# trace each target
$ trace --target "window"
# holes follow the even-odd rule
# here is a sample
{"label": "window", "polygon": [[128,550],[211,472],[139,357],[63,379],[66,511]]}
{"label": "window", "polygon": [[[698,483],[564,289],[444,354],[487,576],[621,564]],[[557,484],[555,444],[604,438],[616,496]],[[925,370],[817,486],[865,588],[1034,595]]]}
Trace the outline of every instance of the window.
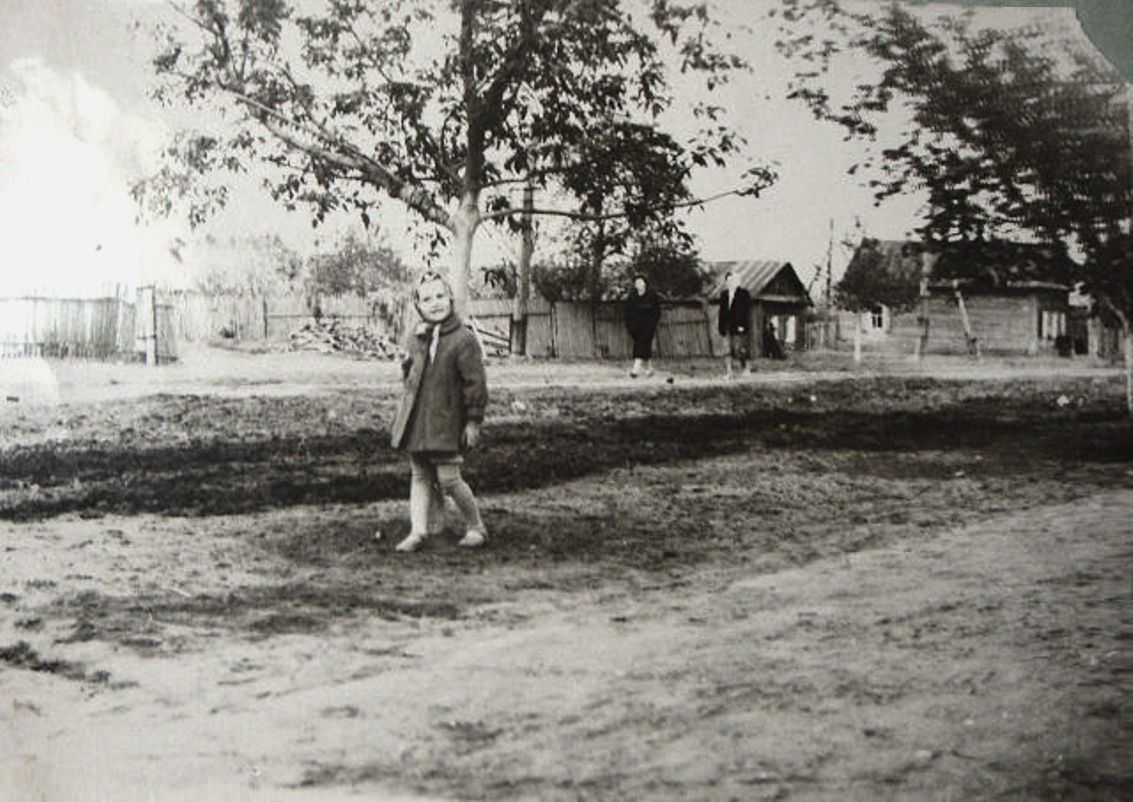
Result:
{"label": "window", "polygon": [[1066,333],[1066,316],[1064,312],[1058,311],[1044,310],[1041,315],[1039,336],[1048,339],[1053,339]]}
{"label": "window", "polygon": [[875,306],[870,310],[869,317],[869,328],[876,331],[885,329],[885,311],[883,306]]}

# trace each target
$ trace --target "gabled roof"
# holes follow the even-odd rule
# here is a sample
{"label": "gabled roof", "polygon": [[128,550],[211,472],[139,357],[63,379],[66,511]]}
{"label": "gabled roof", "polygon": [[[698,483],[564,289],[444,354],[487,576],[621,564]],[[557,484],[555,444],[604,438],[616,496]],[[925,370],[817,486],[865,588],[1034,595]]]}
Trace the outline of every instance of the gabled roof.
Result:
{"label": "gabled roof", "polygon": [[894,240],[881,240],[864,238],[855,251],[845,271],[868,269],[870,257],[877,253],[875,269],[880,270],[896,282],[903,284],[907,283],[911,286],[918,286],[921,278],[922,266],[920,255],[923,249],[918,243]]}
{"label": "gabled roof", "polygon": [[995,288],[1030,288],[1071,289],[1075,263],[1065,254],[1048,245],[1037,243],[995,242],[977,242],[949,244],[942,252],[934,268],[934,279],[946,280],[956,278],[962,283],[972,283]]}
{"label": "gabled roof", "polygon": [[[1042,244],[1003,242],[948,243],[942,250],[933,268],[932,285],[937,286],[952,286],[954,280],[963,285],[975,284],[985,288],[1016,289],[1030,288],[1069,289],[1068,275],[1073,263],[1065,256]],[[878,269],[899,283],[918,287],[921,278],[923,245],[913,241],[883,240],[864,238],[855,252],[847,269]],[[867,259],[876,260],[872,266]]]}
{"label": "gabled roof", "polygon": [[[705,266],[713,277],[707,286],[711,286],[710,297],[718,295],[724,289],[726,276],[730,271],[739,277],[739,282],[756,300],[793,301],[802,301],[808,304],[812,304],[809,294],[789,262],[773,260],[738,260],[707,263]],[[772,284],[787,285],[789,289],[789,295],[785,295],[781,292],[769,293]]]}

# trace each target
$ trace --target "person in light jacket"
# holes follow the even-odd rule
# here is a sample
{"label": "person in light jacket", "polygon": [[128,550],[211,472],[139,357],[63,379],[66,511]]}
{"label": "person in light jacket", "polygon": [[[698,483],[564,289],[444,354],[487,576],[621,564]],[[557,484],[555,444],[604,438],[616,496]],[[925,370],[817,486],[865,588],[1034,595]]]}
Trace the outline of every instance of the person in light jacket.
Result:
{"label": "person in light jacket", "polygon": [[419,281],[412,296],[423,321],[415,328],[402,364],[404,393],[391,429],[391,446],[408,454],[411,476],[409,504],[410,532],[395,548],[403,552],[415,551],[430,536],[439,534],[444,529],[444,495],[451,496],[464,519],[466,530],[458,545],[475,548],[484,544],[487,534],[474,493],[462,476],[463,455],[478,445],[488,397],[482,349],[478,339],[454,311],[452,290],[442,275],[428,271]]}

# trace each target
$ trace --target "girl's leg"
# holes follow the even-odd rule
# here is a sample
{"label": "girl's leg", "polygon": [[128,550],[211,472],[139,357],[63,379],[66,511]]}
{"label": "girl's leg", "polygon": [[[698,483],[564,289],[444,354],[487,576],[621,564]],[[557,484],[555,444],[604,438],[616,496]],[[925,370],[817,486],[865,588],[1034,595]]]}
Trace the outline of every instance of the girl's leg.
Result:
{"label": "girl's leg", "polygon": [[[465,545],[480,545],[483,541],[485,530],[475,495],[462,476],[459,460],[436,462],[438,482],[443,492],[453,498],[464,519],[469,534],[461,542]],[[479,534],[477,538],[471,536],[473,532]]]}
{"label": "girl's leg", "polygon": [[[425,530],[429,536],[441,534],[445,527],[445,509],[444,496],[438,483],[435,479],[429,482],[429,495]],[[435,468],[433,474],[435,478]]]}
{"label": "girl's leg", "polygon": [[397,551],[414,551],[429,533],[430,513],[433,503],[433,498],[436,494],[435,487],[437,481],[435,468],[426,458],[410,454],[411,475],[409,505],[410,521],[410,534],[396,546]]}

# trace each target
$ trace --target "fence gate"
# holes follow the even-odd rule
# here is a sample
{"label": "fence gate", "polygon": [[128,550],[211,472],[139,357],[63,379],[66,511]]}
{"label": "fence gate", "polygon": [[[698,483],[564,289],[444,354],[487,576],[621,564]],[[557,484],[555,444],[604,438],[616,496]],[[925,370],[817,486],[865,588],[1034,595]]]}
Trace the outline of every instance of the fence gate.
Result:
{"label": "fence gate", "polygon": [[138,287],[136,299],[135,352],[145,355],[146,363],[151,365],[171,362],[177,358],[173,304],[161,302],[155,286]]}

